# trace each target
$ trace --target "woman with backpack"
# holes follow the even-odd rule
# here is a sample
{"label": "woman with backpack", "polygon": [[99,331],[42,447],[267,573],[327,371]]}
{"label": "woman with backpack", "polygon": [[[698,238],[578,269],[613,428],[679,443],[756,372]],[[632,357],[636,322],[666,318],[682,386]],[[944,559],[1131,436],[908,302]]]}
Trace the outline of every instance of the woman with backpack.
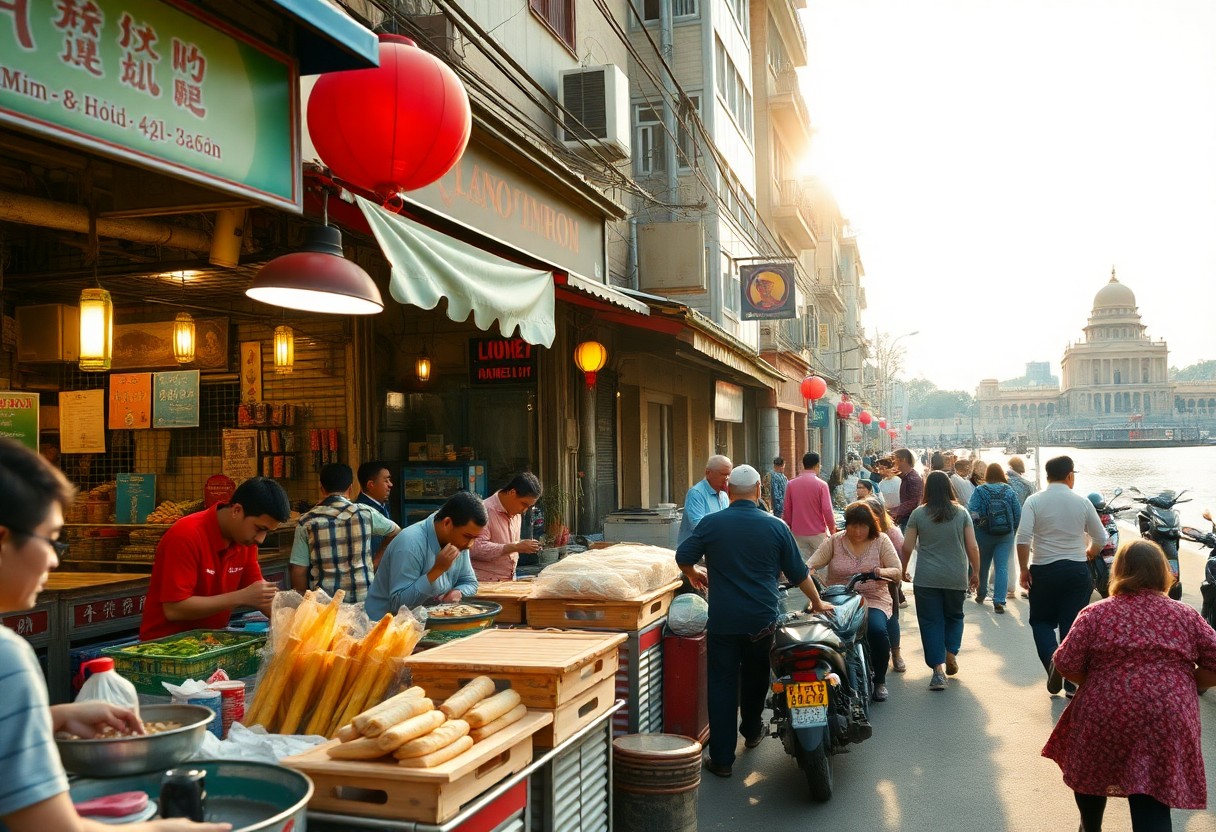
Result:
{"label": "woman with backpack", "polygon": [[1003,615],[1005,609],[1009,567],[1013,551],[1015,535],[1021,517],[1021,504],[1017,494],[1007,480],[1002,466],[998,463],[991,463],[984,472],[984,482],[976,488],[970,499],[968,508],[975,525],[975,533],[980,555],[979,584],[975,598],[978,603],[983,603],[988,587],[989,568],[994,566],[993,587],[993,611]]}

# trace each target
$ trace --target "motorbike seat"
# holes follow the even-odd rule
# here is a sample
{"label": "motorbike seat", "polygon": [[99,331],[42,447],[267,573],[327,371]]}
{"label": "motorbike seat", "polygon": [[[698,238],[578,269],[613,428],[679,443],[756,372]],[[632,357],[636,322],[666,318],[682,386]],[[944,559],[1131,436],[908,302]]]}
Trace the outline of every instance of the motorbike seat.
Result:
{"label": "motorbike seat", "polygon": [[842,649],[843,645],[839,636],[832,627],[828,626],[824,616],[806,614],[797,617],[777,627],[775,634],[775,646],[780,648],[804,644],[822,644],[831,649],[836,650]]}

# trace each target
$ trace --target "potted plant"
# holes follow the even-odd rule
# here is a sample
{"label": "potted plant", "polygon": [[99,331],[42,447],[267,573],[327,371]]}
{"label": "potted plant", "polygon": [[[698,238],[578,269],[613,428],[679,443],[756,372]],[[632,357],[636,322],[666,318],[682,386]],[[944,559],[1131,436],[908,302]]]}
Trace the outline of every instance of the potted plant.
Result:
{"label": "potted plant", "polygon": [[546,485],[538,503],[545,521],[545,543],[551,547],[558,547],[566,545],[569,540],[569,530],[566,520],[571,500],[571,493],[556,485]]}

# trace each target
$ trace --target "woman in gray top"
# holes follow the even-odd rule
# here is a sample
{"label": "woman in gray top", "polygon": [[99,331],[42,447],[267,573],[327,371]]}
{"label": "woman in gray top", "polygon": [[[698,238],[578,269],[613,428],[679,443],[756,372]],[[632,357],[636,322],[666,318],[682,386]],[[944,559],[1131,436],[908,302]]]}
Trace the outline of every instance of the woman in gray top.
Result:
{"label": "woman in gray top", "polygon": [[963,602],[968,586],[973,590],[978,586],[979,554],[970,513],[954,500],[953,488],[945,472],[933,471],[926,477],[922,503],[910,514],[903,547],[905,559],[917,550],[917,566],[913,584],[917,616],[926,664],[933,669],[929,690],[945,690],[947,676],[958,672],[957,658],[963,634]]}

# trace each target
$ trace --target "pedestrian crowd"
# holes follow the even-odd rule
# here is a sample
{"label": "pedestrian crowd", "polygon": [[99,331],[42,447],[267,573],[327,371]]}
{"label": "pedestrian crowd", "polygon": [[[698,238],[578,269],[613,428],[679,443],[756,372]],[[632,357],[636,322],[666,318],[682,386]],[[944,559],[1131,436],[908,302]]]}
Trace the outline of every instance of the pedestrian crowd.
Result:
{"label": "pedestrian crowd", "polygon": [[1055,457],[1042,465],[1048,485],[1040,490],[1017,455],[1004,466],[943,451],[926,452],[919,460],[904,447],[880,459],[851,453],[824,480],[820,455],[807,452],[798,475],[786,478],[786,461],[778,456],[764,476],[721,455],[708,460],[705,478],[689,491],[677,560],[695,588],[711,586],[708,633],[710,736],[708,770],[727,777],[735,758],[736,729],[749,749],[759,744],[774,625],[783,613],[777,583],[782,575],[805,593],[814,612],[831,615],[832,606],[820,599],[815,578],[838,585],[863,572],[874,579],[857,585],[869,611],[866,631],[875,703],[888,699],[887,671],[906,672],[899,627],[903,583],[910,581],[930,691],[944,691],[959,672],[967,597],[1001,615],[1017,594],[1028,601],[1028,623],[1048,693],[1070,699],[1042,754],[1059,764],[1066,785],[1074,791],[1083,832],[1100,832],[1107,797],[1127,797],[1135,832],[1170,830],[1170,808],[1205,808],[1206,784],[1201,753],[1198,696],[1216,682],[1216,631],[1192,608],[1166,596],[1173,576],[1158,544],[1140,539],[1119,546],[1110,570],[1109,597],[1090,605],[1095,590],[1088,564],[1109,541],[1091,500],[1073,491],[1077,471],[1070,456]]}

